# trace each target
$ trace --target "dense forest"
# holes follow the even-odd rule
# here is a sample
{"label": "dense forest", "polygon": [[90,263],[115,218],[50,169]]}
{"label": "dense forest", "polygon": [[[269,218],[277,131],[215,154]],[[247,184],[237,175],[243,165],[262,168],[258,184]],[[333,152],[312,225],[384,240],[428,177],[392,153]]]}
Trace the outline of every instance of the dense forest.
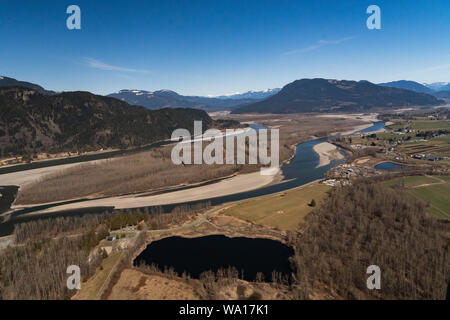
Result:
{"label": "dense forest", "polygon": [[144,145],[170,138],[173,131],[179,128],[185,128],[193,132],[194,120],[203,120],[203,130],[209,127],[215,122],[202,110],[180,108],[176,109],[167,108],[158,110],[149,110],[143,107],[130,105],[123,101],[86,92],[66,92],[53,95],[45,95],[30,89],[15,87],[0,88],[0,157],[23,155],[32,155],[36,153],[75,152],[98,150],[102,148],[124,148]]}
{"label": "dense forest", "polygon": [[[425,215],[426,203],[411,200],[399,190],[395,192],[372,181],[362,180],[350,186],[333,189],[329,198],[324,205],[318,208],[308,218],[306,230],[300,235],[291,239],[291,243],[295,248],[296,253],[292,260],[296,268],[297,285],[295,291],[298,298],[310,298],[314,295],[325,293],[330,297],[349,299],[444,299],[450,274],[450,242],[448,236],[450,225],[447,221],[441,221]],[[381,290],[367,290],[366,281],[369,276],[366,272],[369,265],[378,265],[381,269]]]}
{"label": "dense forest", "polygon": [[94,236],[93,242],[91,242],[91,233],[88,233],[80,237],[53,239],[48,239],[20,246],[10,247],[2,251],[0,255],[0,299],[68,299],[74,293],[67,289],[66,282],[68,276],[66,272],[68,266],[72,265],[76,265],[80,267],[82,277],[85,279],[91,276],[99,265],[102,259],[100,253],[90,257],[90,251],[98,242],[103,235],[98,234]]}
{"label": "dense forest", "polygon": [[[160,206],[149,209],[122,210],[93,214],[89,214],[79,217],[62,217],[36,220],[16,225],[14,231],[15,245],[0,251],[0,300],[5,299],[69,299],[75,292],[67,289],[66,285],[67,275],[66,270],[69,265],[79,265],[83,282],[92,276],[104,257],[100,250],[92,250],[112,231],[126,227],[138,225],[138,229],[163,229],[173,223],[181,223],[192,215],[209,207],[209,203],[205,202],[192,205],[185,205],[175,206],[169,213],[165,213]],[[126,264],[136,248],[141,246],[145,238],[145,233],[140,233],[133,248],[128,248],[122,263]]]}
{"label": "dense forest", "polygon": [[[267,281],[290,292],[293,298],[302,299],[444,299],[450,274],[450,223],[426,215],[427,204],[407,197],[398,186],[395,192],[381,185],[376,178],[353,181],[352,185],[332,189],[329,198],[307,217],[307,226],[300,232],[288,234],[288,243],[295,249],[295,254],[291,259],[295,272],[292,279],[285,279],[274,273],[271,279],[256,278],[256,282]],[[92,249],[112,231],[131,225],[138,225],[140,229],[163,229],[173,224],[180,224],[191,216],[208,208],[208,202],[192,206],[176,206],[168,215],[159,206],[149,210],[126,210],[74,217],[44,219],[17,225],[14,234],[18,245],[0,251],[0,299],[69,299],[73,293],[67,290],[65,284],[67,266],[73,264],[80,265],[84,279],[90,277],[103,259],[101,254],[92,255]],[[222,286],[239,278],[239,274],[230,269],[216,273],[206,272],[199,279],[199,296],[213,300]],[[105,297],[119,277],[122,270],[131,266],[132,256],[145,239],[141,237],[134,247],[130,248],[113,276]],[[367,268],[372,264],[381,268],[381,290],[367,290]],[[172,271],[168,269],[163,273],[174,276]],[[185,280],[189,280],[189,275],[184,275]],[[150,272],[157,272],[150,267]]]}

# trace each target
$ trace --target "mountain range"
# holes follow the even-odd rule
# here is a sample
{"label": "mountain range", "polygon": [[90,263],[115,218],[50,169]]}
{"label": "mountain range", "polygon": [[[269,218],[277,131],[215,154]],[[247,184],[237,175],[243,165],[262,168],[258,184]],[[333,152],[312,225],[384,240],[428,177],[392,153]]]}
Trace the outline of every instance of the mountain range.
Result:
{"label": "mountain range", "polygon": [[238,93],[227,95],[216,96],[215,98],[222,99],[250,99],[261,100],[269,97],[277,93],[282,89],[279,88],[276,88],[272,89],[268,89],[260,91],[248,91],[244,93]]}
{"label": "mountain range", "polygon": [[433,93],[434,96],[441,99],[450,99],[450,90],[445,90],[447,91],[440,91]]}
{"label": "mountain range", "polygon": [[[318,79],[303,79],[292,82],[281,89],[271,89],[211,97],[193,96],[187,96],[181,95],[171,90],[148,91],[142,90],[121,90],[116,93],[109,94],[107,97],[118,99],[130,105],[139,105],[152,110],[164,108],[190,108],[201,109],[206,111],[231,110],[236,113],[251,112],[275,112],[279,113],[294,112],[302,112],[340,110],[344,111],[365,110],[372,108],[389,108],[393,107],[439,105],[443,102],[437,99],[450,99],[450,90],[444,91],[436,91],[431,88],[447,88],[450,84],[443,83],[423,84],[412,81],[400,80],[376,85],[367,81],[345,81]],[[48,90],[36,84],[2,76],[0,80],[0,88],[12,86],[28,88],[44,95],[50,96],[61,94]]]}
{"label": "mountain range", "polygon": [[427,84],[423,84],[426,86],[431,89],[435,91],[449,91],[450,89],[450,82],[434,82],[436,83]]}
{"label": "mountain range", "polygon": [[407,90],[377,85],[367,81],[354,81],[322,79],[304,79],[297,80],[283,87],[280,92],[264,100],[248,105],[235,108],[232,113],[292,113],[301,112],[364,111],[377,108],[394,108],[416,106],[431,106],[443,104],[445,102],[430,95]]}
{"label": "mountain range", "polygon": [[432,94],[436,91],[424,85],[414,81],[400,80],[396,81],[384,83],[380,83],[377,85],[388,87],[403,89],[409,90],[422,93]]}
{"label": "mountain range", "polygon": [[170,138],[173,131],[178,128],[185,128],[193,132],[194,120],[202,120],[204,130],[215,123],[205,111],[193,109],[167,108],[156,110],[149,110],[144,107],[131,105],[121,100],[97,95],[87,92],[69,92],[46,95],[36,90],[20,87],[6,87],[0,89],[0,157],[29,154],[37,152],[44,152],[51,153],[67,151],[72,152],[94,150],[111,147],[116,148],[124,148],[143,145]]}
{"label": "mountain range", "polygon": [[[159,90],[154,92],[143,90],[134,90],[124,89],[106,96],[111,97],[124,101],[132,105],[140,105],[152,110],[164,108],[192,108],[201,109],[209,111],[225,110],[229,110],[239,105],[243,105],[250,104],[268,97],[278,92],[281,89],[269,89],[261,91],[250,91],[240,94],[225,95],[216,97],[190,96],[183,96],[171,90]],[[18,80],[0,75],[0,88],[13,86],[31,89],[45,95],[51,95],[56,94],[56,92],[45,89],[39,85],[32,83]]]}
{"label": "mountain range", "polygon": [[56,93],[53,91],[49,91],[38,85],[33,83],[23,81],[19,81],[15,79],[3,76],[0,76],[0,87],[7,87],[12,86],[28,88],[36,91],[40,93],[50,95]]}
{"label": "mountain range", "polygon": [[222,99],[217,97],[188,96],[184,96],[170,90],[161,90],[152,92],[143,90],[131,90],[125,89],[115,93],[109,94],[108,97],[112,97],[126,102],[130,104],[143,106],[149,109],[156,109],[168,107],[180,107],[201,109],[209,111],[222,110],[227,110],[239,105],[251,104],[259,100],[251,98]]}
{"label": "mountain range", "polygon": [[414,81],[401,80],[397,81],[389,82],[379,84],[380,86],[391,87],[410,90],[412,91],[430,94],[438,98],[443,98],[450,99],[450,83],[439,82],[430,84],[422,84]]}

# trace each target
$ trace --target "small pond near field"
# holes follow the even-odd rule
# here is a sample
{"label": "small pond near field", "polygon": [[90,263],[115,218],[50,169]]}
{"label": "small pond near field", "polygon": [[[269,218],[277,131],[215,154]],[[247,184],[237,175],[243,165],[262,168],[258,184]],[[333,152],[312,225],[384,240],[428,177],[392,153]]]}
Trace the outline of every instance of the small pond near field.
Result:
{"label": "small pond near field", "polygon": [[144,263],[148,265],[154,264],[162,271],[167,267],[173,267],[175,272],[181,275],[184,271],[194,278],[199,278],[201,273],[210,270],[216,272],[220,269],[226,269],[230,267],[236,268],[241,277],[242,271],[244,280],[254,281],[258,272],[264,274],[264,281],[272,281],[272,271],[276,271],[289,278],[292,271],[288,258],[294,254],[294,250],[278,241],[259,238],[255,239],[242,237],[231,238],[221,235],[212,235],[195,238],[171,237],[150,243],[134,260],[134,265],[138,266]]}
{"label": "small pond near field", "polygon": [[376,165],[374,169],[388,171],[393,171],[402,170],[403,168],[403,166],[402,165],[391,162],[383,162],[381,163]]}

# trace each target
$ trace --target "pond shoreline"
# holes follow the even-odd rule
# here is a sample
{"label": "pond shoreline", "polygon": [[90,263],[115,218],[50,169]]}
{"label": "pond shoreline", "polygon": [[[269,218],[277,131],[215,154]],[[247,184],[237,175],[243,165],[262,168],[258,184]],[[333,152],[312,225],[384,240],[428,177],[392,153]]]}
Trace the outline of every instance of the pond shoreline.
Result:
{"label": "pond shoreline", "polygon": [[[267,239],[259,238],[237,237],[232,238],[225,235],[210,235],[191,238],[173,236],[152,242],[133,260],[133,266],[139,266],[142,262],[148,265],[155,263],[161,271],[168,267],[172,267],[179,276],[185,271],[195,278],[199,278],[201,273],[209,270],[216,272],[221,268],[235,267],[238,272],[243,272],[244,279],[248,281],[255,281],[258,272],[263,273],[265,279],[270,281],[271,273],[275,270],[289,277],[292,270],[289,259],[294,253],[293,249],[279,242]],[[187,258],[191,256],[197,256],[195,260]]]}

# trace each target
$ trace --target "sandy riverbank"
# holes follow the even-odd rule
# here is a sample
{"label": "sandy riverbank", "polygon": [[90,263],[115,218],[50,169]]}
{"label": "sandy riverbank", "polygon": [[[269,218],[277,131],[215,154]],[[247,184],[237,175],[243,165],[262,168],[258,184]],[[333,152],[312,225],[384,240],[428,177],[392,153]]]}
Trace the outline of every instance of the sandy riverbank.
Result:
{"label": "sandy riverbank", "polygon": [[[126,196],[104,198],[74,203],[50,208],[45,210],[34,212],[31,214],[49,213],[64,210],[77,209],[90,207],[113,206],[117,209],[121,209],[150,206],[179,203],[195,201],[234,194],[260,188],[273,182],[277,175],[269,176],[261,175],[259,171],[253,173],[245,174],[241,174],[231,178],[212,184],[194,188],[149,196],[130,195]],[[18,206],[13,209],[21,208],[27,206]]]}
{"label": "sandy riverbank", "polygon": [[340,160],[344,158],[344,157],[338,150],[336,146],[332,144],[327,142],[323,142],[314,146],[313,149],[319,156],[320,158],[319,163],[317,167],[320,167],[328,165],[331,161]]}
{"label": "sandy riverbank", "polygon": [[378,113],[373,113],[367,114],[357,113],[355,114],[327,114],[319,115],[316,117],[333,118],[339,118],[348,119],[359,120],[369,122],[374,122],[381,121],[377,119],[378,115]]}
{"label": "sandy riverbank", "polygon": [[[279,182],[283,178],[280,170],[276,176],[261,176],[260,171],[248,174],[240,174],[234,177],[211,184],[194,188],[169,192],[163,194],[153,195],[138,195],[116,196],[106,198],[80,202],[51,208],[35,213],[52,212],[80,208],[99,206],[114,206],[117,208],[129,208],[178,203],[202,200],[210,198],[223,196],[257,189],[272,183]],[[46,168],[30,170],[0,176],[5,185],[8,184],[21,186],[35,181],[47,174],[80,164],[78,163]],[[316,145],[314,149],[320,156],[320,161],[319,166],[323,166],[329,164],[331,160],[337,160],[343,157],[334,145],[327,143]],[[351,132],[361,130],[361,126],[368,127],[373,123],[368,123],[363,125],[354,127]],[[352,115],[323,115],[328,117],[333,116],[344,117]],[[27,206],[13,206],[13,208],[21,208]],[[360,117],[360,115],[353,115],[353,117]]]}
{"label": "sandy riverbank", "polygon": [[81,165],[82,164],[89,163],[94,164],[105,160],[92,160],[87,162],[58,165],[47,167],[8,173],[0,175],[0,185],[15,185],[21,187],[34,182],[47,175],[57,173],[66,169]]}
{"label": "sandy riverbank", "polygon": [[369,128],[373,126],[373,123],[366,123],[368,124],[364,124],[356,126],[352,129],[347,131],[339,132],[338,132],[334,134],[346,135],[350,135],[354,134],[359,131]]}
{"label": "sandy riverbank", "polygon": [[[82,165],[91,164],[96,164],[102,161],[114,160],[129,156],[130,155],[125,155],[125,156],[96,160],[85,161],[67,164],[57,165],[46,167],[34,169],[26,170],[3,174],[0,175],[0,185],[15,185],[21,187],[35,182],[47,175],[57,174],[67,169]],[[226,134],[223,130],[223,137],[235,136],[248,133],[252,128],[242,128],[238,131]],[[211,138],[208,136],[204,137],[185,141],[181,143],[193,142],[203,140],[207,141]],[[101,151],[96,153],[102,153]],[[115,151],[113,150],[107,150],[110,151]]]}
{"label": "sandy riverbank", "polygon": [[362,124],[356,126],[350,130],[340,132],[336,132],[331,135],[338,135],[336,134],[345,135],[350,135],[358,131],[366,129],[372,126],[374,121],[375,122],[381,121],[377,119],[378,115],[377,113],[366,114],[358,113],[356,114],[329,114],[319,115],[316,117],[331,118],[346,119],[357,120],[362,122]]}

